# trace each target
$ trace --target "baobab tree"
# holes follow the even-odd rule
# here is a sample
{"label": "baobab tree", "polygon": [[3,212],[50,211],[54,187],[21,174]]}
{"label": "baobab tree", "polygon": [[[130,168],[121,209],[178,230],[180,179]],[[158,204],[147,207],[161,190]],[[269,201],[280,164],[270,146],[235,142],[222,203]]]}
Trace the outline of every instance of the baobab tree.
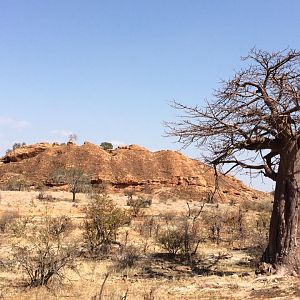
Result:
{"label": "baobab tree", "polygon": [[197,106],[193,107],[174,102],[172,106],[181,111],[182,115],[177,122],[167,123],[169,136],[175,136],[186,146],[193,143],[207,151],[206,161],[216,167],[227,165],[227,171],[237,168],[248,169],[262,174],[275,182],[274,202],[270,225],[268,246],[262,257],[262,261],[268,263],[274,267],[277,272],[282,271],[286,273],[300,274],[300,231],[299,227],[300,181],[300,52],[289,49],[272,53],[256,49],[252,49],[248,55],[242,59],[248,63],[245,69],[235,73],[232,79],[222,82],[221,87],[214,93],[212,101],[207,101],[204,107]]}

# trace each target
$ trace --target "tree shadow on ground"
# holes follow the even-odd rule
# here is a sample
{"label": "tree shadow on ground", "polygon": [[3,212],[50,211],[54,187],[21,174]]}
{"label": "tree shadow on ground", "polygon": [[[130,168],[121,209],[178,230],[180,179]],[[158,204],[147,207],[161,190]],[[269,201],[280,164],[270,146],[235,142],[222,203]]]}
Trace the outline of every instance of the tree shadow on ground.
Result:
{"label": "tree shadow on ground", "polygon": [[[213,275],[218,276],[231,276],[237,273],[233,271],[226,271],[218,270],[217,266],[220,261],[227,258],[221,255],[205,259],[195,257],[188,259],[187,257],[179,255],[172,255],[168,253],[157,253],[150,256],[143,260],[143,267],[141,276],[151,278],[165,278],[169,279],[182,277],[205,276],[209,276]],[[244,272],[241,276],[246,276]]]}

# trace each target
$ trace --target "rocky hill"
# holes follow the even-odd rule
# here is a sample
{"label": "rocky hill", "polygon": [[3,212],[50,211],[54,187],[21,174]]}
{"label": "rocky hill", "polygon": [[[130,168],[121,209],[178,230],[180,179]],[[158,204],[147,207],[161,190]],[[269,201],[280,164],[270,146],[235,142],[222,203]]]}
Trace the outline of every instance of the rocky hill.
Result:
{"label": "rocky hill", "polygon": [[[81,147],[71,143],[65,145],[42,143],[22,147],[10,152],[0,159],[0,184],[4,185],[13,180],[25,180],[32,189],[42,184],[51,187],[56,187],[52,179],[52,174],[56,169],[73,167],[82,169],[89,177],[92,185],[105,184],[114,192],[122,192],[126,189],[133,189],[137,191],[150,193],[163,197],[178,197],[198,199],[206,197],[208,193],[214,191],[215,185],[214,169],[196,160],[188,158],[178,152],[166,150],[152,152],[135,144],[109,151],[105,151],[99,146],[86,142]],[[253,190],[243,184],[232,176],[219,175],[219,188],[216,194],[219,201],[225,202],[230,201],[238,201],[242,199],[256,199],[269,196],[267,194]]]}

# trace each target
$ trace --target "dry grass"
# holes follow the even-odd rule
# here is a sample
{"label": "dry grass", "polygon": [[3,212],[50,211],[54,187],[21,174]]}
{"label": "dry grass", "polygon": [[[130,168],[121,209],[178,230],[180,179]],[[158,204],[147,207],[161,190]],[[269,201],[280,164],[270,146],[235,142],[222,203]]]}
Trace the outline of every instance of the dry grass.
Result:
{"label": "dry grass", "polygon": [[[269,299],[300,299],[300,278],[268,276],[257,277],[254,272],[255,268],[251,263],[252,253],[248,247],[237,249],[237,243],[231,247],[225,242],[218,245],[211,243],[207,238],[199,247],[197,258],[191,263],[178,257],[171,257],[165,253],[155,241],[155,231],[153,226],[152,235],[142,230],[145,218],[154,218],[158,227],[163,225],[166,219],[178,218],[186,213],[186,201],[168,199],[162,202],[154,197],[152,207],[144,209],[145,215],[135,218],[130,226],[125,227],[120,230],[118,239],[129,247],[133,245],[138,249],[138,258],[132,267],[118,268],[121,256],[118,252],[109,257],[95,260],[84,256],[79,256],[76,260],[76,269],[64,269],[64,282],[54,281],[46,287],[30,288],[24,288],[23,284],[25,275],[16,265],[11,264],[13,244],[25,242],[26,238],[8,230],[0,234],[0,299],[91,299],[99,294],[105,275],[109,274],[103,289],[102,299],[119,299],[126,294],[128,299]],[[65,215],[71,218],[74,227],[70,239],[77,240],[82,240],[82,226],[85,216],[84,209],[90,200],[86,195],[78,194],[78,202],[74,205],[71,200],[71,193],[59,192],[46,192],[53,196],[54,200],[48,201],[37,199],[38,192],[15,192],[1,191],[0,217],[12,211],[16,218],[30,218],[30,222],[39,222],[45,214],[49,216],[56,217]],[[126,204],[127,197],[114,194],[113,198],[118,206],[130,209]],[[221,210],[230,211],[235,209],[227,205],[220,205]],[[213,209],[214,205],[206,205],[203,212],[208,212]],[[198,202],[191,202],[191,208],[198,207]],[[78,248],[84,247],[79,241]],[[203,228],[203,235],[207,233]],[[145,249],[145,242],[149,243]]]}

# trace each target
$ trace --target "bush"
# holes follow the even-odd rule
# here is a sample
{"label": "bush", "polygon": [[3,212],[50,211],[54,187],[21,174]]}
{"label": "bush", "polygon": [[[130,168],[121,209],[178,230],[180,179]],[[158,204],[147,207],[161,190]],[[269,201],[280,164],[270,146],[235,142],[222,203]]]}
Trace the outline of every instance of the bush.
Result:
{"label": "bush", "polygon": [[129,220],[128,216],[125,211],[121,209],[116,207],[112,200],[107,196],[102,195],[98,195],[95,199],[92,199],[91,203],[87,206],[86,211],[86,219],[87,219],[84,223],[84,238],[86,243],[88,247],[89,252],[95,254],[107,253],[111,244],[116,244],[121,245],[117,240],[117,233],[118,229],[126,224],[128,224]]}
{"label": "bush", "polygon": [[49,219],[48,224],[48,230],[50,235],[56,238],[61,238],[59,237],[63,234],[67,234],[72,230],[73,226],[70,217],[69,217],[62,215],[64,216],[61,216]]}
{"label": "bush", "polygon": [[43,191],[42,191],[37,195],[37,199],[43,201],[53,201],[54,199],[54,197],[52,195],[48,194],[47,194]]}
{"label": "bush", "polygon": [[270,219],[271,215],[270,214],[265,212],[260,212],[252,222],[251,226],[252,225],[250,233],[251,243],[254,247],[258,247],[260,250],[264,250],[267,245],[269,230]]}
{"label": "bush", "polygon": [[139,258],[139,253],[138,248],[132,245],[128,245],[122,252],[122,255],[119,257],[118,262],[118,266],[117,264],[118,269],[121,269],[130,268],[134,267],[136,263]]}
{"label": "bush", "polygon": [[62,230],[61,222],[61,218],[52,218],[46,217],[41,225],[35,225],[27,235],[29,243],[24,246],[15,247],[15,251],[14,255],[16,263],[22,268],[27,276],[27,285],[31,287],[46,285],[54,278],[58,278],[60,281],[63,277],[62,270],[68,266],[72,266],[72,262],[75,254],[75,248],[63,244],[66,230]]}
{"label": "bush", "polygon": [[273,208],[273,205],[271,201],[265,200],[264,201],[260,200],[243,200],[240,205],[240,206],[242,209],[247,211],[250,210],[258,212],[267,212],[271,213]]}
{"label": "bush", "polygon": [[32,217],[24,217],[22,218],[16,218],[12,220],[12,221],[8,223],[5,229],[6,230],[9,232],[11,232],[16,236],[21,237],[24,233],[25,230],[32,219]]}
{"label": "bush", "polygon": [[221,240],[221,231],[224,230],[224,217],[225,219],[224,213],[219,210],[216,210],[205,214],[203,217],[206,227],[208,230],[208,238],[213,242],[219,244]]}
{"label": "bush", "polygon": [[182,231],[181,231],[176,227],[164,231],[158,235],[158,243],[161,244],[162,248],[169,252],[171,254],[175,255],[183,248],[184,240],[184,235]]}
{"label": "bush", "polygon": [[104,150],[108,151],[109,150],[113,150],[113,146],[112,143],[108,142],[102,142],[100,145],[100,147]]}
{"label": "bush", "polygon": [[103,182],[95,184],[96,183],[92,183],[91,187],[89,191],[89,197],[92,198],[96,195],[96,197],[100,194],[104,195],[107,194],[111,187],[111,184],[108,182],[104,182],[103,180]]}
{"label": "bush", "polygon": [[163,249],[167,250],[171,254],[175,255],[179,253],[191,259],[191,256],[196,254],[199,245],[202,239],[201,237],[200,224],[198,219],[204,207],[204,203],[200,205],[200,207],[196,209],[191,209],[189,203],[187,203],[188,209],[187,215],[182,217],[181,220],[177,220],[173,217],[170,219],[166,219],[167,228],[157,235],[157,239],[158,243],[160,243]]}
{"label": "bush", "polygon": [[14,143],[12,147],[13,150],[15,150],[22,147],[26,145],[26,143],[24,142],[22,143]]}
{"label": "bush", "polygon": [[158,241],[160,245],[161,243],[162,248],[166,250],[171,254],[175,255],[180,253],[185,256],[189,257],[196,254],[199,245],[201,240],[199,233],[199,229],[197,225],[189,221],[191,220],[183,220],[179,225],[171,227],[161,232],[158,236]]}
{"label": "bush", "polygon": [[130,206],[130,214],[134,217],[142,216],[144,212],[143,213],[142,209],[148,207],[152,204],[152,199],[144,199],[143,197],[139,197],[136,199],[132,199],[132,198],[127,200],[127,205]]}
{"label": "bush", "polygon": [[12,178],[7,182],[6,187],[6,189],[10,191],[23,191],[28,189],[29,185],[29,183],[23,178]]}
{"label": "bush", "polygon": [[5,232],[8,227],[17,219],[20,217],[18,212],[14,211],[10,211],[12,212],[5,212],[1,215],[0,220],[0,230],[1,232]]}
{"label": "bush", "polygon": [[145,238],[151,238],[156,234],[157,236],[159,225],[155,220],[153,216],[150,217],[145,217],[145,218],[138,228],[139,233]]}
{"label": "bush", "polygon": [[234,241],[236,241],[237,242],[239,247],[240,247],[244,246],[247,236],[248,238],[249,232],[249,228],[246,216],[246,211],[240,208],[232,213],[226,212],[224,214],[223,220],[224,222],[223,226],[226,230],[227,234],[227,240],[229,244],[229,245],[233,245]]}
{"label": "bush", "polygon": [[125,190],[124,195],[127,196],[128,200],[132,200],[134,195],[136,194],[135,190],[133,189],[127,189],[129,190]]}

